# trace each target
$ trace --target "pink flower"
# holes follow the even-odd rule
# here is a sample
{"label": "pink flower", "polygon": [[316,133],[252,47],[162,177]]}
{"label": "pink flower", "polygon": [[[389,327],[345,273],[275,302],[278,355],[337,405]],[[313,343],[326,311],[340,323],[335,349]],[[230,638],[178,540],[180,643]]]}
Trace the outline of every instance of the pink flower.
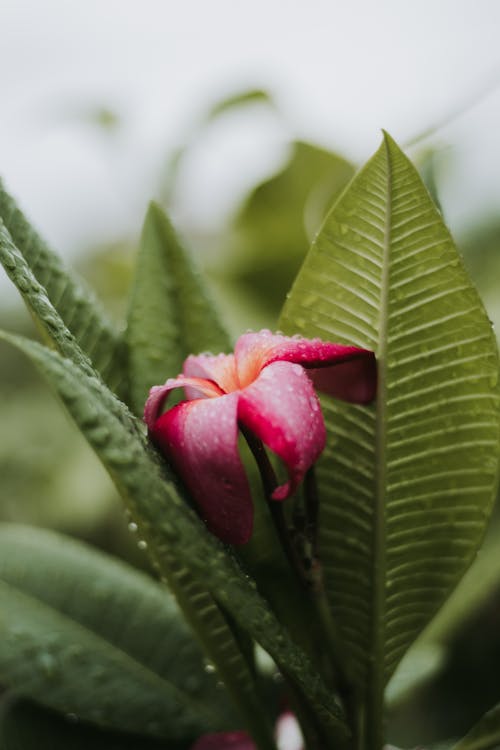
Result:
{"label": "pink flower", "polygon": [[[274,490],[273,500],[284,500],[294,492],[306,472],[315,462],[324,448],[326,433],[319,402],[313,386],[331,395],[348,401],[367,403],[375,397],[376,371],[373,352],[355,347],[277,334],[265,330],[242,335],[237,341],[234,354],[188,356],[184,364],[182,374],[152,388],[146,403],[144,416],[150,435],[182,477],[209,529],[222,540],[234,544],[245,544],[252,534],[253,508],[249,485],[238,450],[238,423],[249,430],[283,460],[288,472],[288,481]],[[186,399],[162,414],[162,408],[170,390],[184,386]]]}
{"label": "pink flower", "polygon": [[[253,741],[247,733],[242,731],[236,732],[225,732],[206,735],[197,740],[190,750],[257,750]],[[278,750],[303,750],[303,740],[300,728],[294,716],[291,712],[287,711],[280,716],[276,724],[276,739]]]}

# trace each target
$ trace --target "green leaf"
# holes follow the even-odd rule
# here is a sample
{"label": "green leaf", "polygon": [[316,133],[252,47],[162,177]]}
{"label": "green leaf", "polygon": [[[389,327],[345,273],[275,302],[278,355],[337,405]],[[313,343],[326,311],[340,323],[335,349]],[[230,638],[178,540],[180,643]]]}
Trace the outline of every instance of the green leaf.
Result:
{"label": "green leaf", "polygon": [[239,642],[241,634],[237,631],[234,623],[230,623],[212,595],[198,582],[188,567],[166,548],[164,552],[164,566],[168,566],[168,583],[178,602],[186,619],[195,633],[209,660],[207,664],[216,669],[218,676],[231,696],[243,722],[255,736],[260,738],[263,747],[272,747],[271,735],[272,731],[271,723],[260,701],[260,694],[257,688],[251,656]]}
{"label": "green leaf", "polygon": [[131,301],[126,335],[129,349],[129,369],[131,393],[131,401],[136,412],[141,415],[150,386],[163,383],[169,377],[175,377],[180,371],[187,354],[210,350],[216,353],[230,348],[230,343],[200,278],[195,272],[188,256],[180,244],[172,226],[159,205],[152,203],[149,208],[143,228]]}
{"label": "green leaf", "polygon": [[228,112],[248,105],[259,104],[263,104],[273,108],[274,104],[272,97],[267,91],[260,89],[249,89],[231,95],[219,101],[209,109],[204,122],[209,122]]}
{"label": "green leaf", "polygon": [[499,445],[498,357],[493,332],[478,296],[468,278],[450,236],[413,166],[387,135],[381,147],[351,183],[328,216],[302,268],[283,312],[280,328],[288,332],[367,347],[375,351],[378,362],[378,391],[375,405],[366,407],[322,400],[329,438],[318,468],[320,491],[320,555],[333,616],[338,623],[359,689],[364,691],[370,727],[379,726],[384,686],[406,649],[435,613],[473,559],[490,514],[497,480]]}
{"label": "green leaf", "polygon": [[409,701],[413,695],[435,676],[442,668],[445,662],[446,650],[438,644],[427,643],[429,644],[415,645],[406,652],[403,658],[399,663],[387,686],[385,696],[388,708],[392,710]]}
{"label": "green leaf", "polygon": [[0,181],[0,226],[3,221],[5,229],[0,239],[0,248],[7,241],[6,255],[2,254],[2,262],[8,274],[31,307],[28,300],[30,283],[24,274],[19,276],[17,271],[18,265],[8,259],[12,249],[8,247],[10,239],[23,256],[36,281],[45,289],[49,299],[82,349],[89,357],[106,382],[124,398],[125,392],[124,371],[125,351],[120,333],[107,318],[91,291],[77,275],[67,270],[62,261],[47,245],[31,226],[16,204],[14,200],[5,190]]}
{"label": "green leaf", "polygon": [[73,716],[63,718],[55,713],[25,701],[18,701],[7,707],[0,718],[0,746],[2,750],[74,750],[136,750],[187,750],[186,744],[169,741],[167,747],[164,740],[158,741],[147,737],[106,731],[80,722]]}
{"label": "green leaf", "polygon": [[226,243],[226,255],[222,272],[246,294],[269,315],[277,315],[284,301],[285,297],[306,254],[310,241],[309,230],[316,230],[333,198],[343,189],[353,174],[354,167],[341,156],[301,141],[292,144],[290,158],[281,171],[255,188],[246,199],[236,215]]}
{"label": "green leaf", "polygon": [[499,747],[500,743],[500,705],[497,705],[483,716],[479,722],[475,725],[465,737],[453,746],[452,750],[493,750]]}
{"label": "green leaf", "polygon": [[[297,648],[249,579],[219,541],[209,533],[196,515],[180,497],[164,465],[160,464],[141,436],[126,408],[118,402],[110,409],[110,395],[99,380],[86,375],[72,362],[32,341],[2,333],[1,337],[16,346],[28,356],[52,385],[63,401],[77,424],[104,464],[124,498],[143,538],[147,539],[151,555],[168,581],[171,575],[169,560],[172,555],[192,573],[198,583],[205,589],[232,615],[239,626],[264,648],[304,693],[331,738],[343,739],[348,733],[341,711],[303,652]],[[258,736],[263,747],[271,747]]]}
{"label": "green leaf", "polygon": [[[127,336],[129,351],[129,372],[131,401],[136,412],[142,414],[146,397],[152,385],[161,383],[181,371],[183,361],[189,353],[212,348],[216,351],[229,348],[229,342],[199,278],[194,272],[187,254],[181,246],[167,217],[159,206],[153,203],[149,207],[143,229],[128,319]],[[254,680],[247,663],[223,614],[210,594],[197,584],[190,572],[174,555],[169,555],[169,582],[185,614],[228,689],[245,715],[250,704],[252,716],[258,715],[259,707],[256,703]]]}
{"label": "green leaf", "polygon": [[57,348],[63,355],[69,357],[89,374],[93,374],[94,370],[89,358],[85,355],[48,298],[45,288],[38,282],[24,257],[14,244],[4,224],[0,220],[0,259],[9,276],[20,292],[35,320],[46,336]]}
{"label": "green leaf", "polygon": [[500,524],[496,522],[491,524],[484,542],[476,558],[457,587],[424,632],[420,640],[424,645],[440,644],[444,646],[450,643],[470,619],[476,616],[479,612],[495,594],[500,586],[500,558],[499,554],[500,532]]}
{"label": "green leaf", "polygon": [[0,529],[0,587],[2,638],[0,645],[0,671],[3,683],[16,694],[31,698],[60,711],[111,728],[176,739],[193,737],[202,732],[231,725],[230,713],[215,685],[215,679],[204,671],[202,654],[168,593],[145,575],[85,545],[53,532],[11,524],[1,524]]}

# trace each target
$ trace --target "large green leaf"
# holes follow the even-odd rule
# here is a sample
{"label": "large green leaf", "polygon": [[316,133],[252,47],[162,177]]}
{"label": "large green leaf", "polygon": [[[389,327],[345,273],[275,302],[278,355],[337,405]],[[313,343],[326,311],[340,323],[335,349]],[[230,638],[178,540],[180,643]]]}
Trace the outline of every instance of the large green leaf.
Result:
{"label": "large green leaf", "polygon": [[[51,302],[68,328],[75,337],[83,351],[87,353],[96,368],[113,389],[124,395],[124,357],[125,351],[120,334],[106,316],[95,297],[81,279],[67,269],[61,260],[48,246],[33,228],[0,182],[0,223],[3,223],[13,243],[23,255],[36,280],[44,287]],[[8,263],[4,264],[10,276],[13,269]],[[27,285],[21,292],[28,292]]]}
{"label": "large green leaf", "polygon": [[297,279],[279,325],[284,331],[364,346],[375,351],[378,362],[378,391],[375,405],[366,407],[322,401],[330,439],[318,467],[320,490],[320,552],[331,610],[340,628],[359,690],[364,691],[372,744],[378,747],[384,685],[411,642],[429,621],[472,560],[485,530],[496,486],[499,448],[499,403],[497,350],[491,327],[475,289],[471,285],[450,236],[413,166],[387,135],[381,147],[352,182],[328,216]]}
{"label": "large green leaf", "polygon": [[[304,654],[293,642],[248,578],[220,543],[209,533],[193,511],[181,499],[173,483],[140,436],[134,422],[122,404],[110,404],[111,397],[100,381],[87,375],[72,362],[34,342],[3,333],[2,337],[21,349],[37,366],[57,392],[87,439],[97,453],[121,492],[163,575],[169,580],[171,573],[169,559],[172,554],[190,571],[196,579],[234,618],[237,623],[273,657],[275,661],[299,687],[313,707],[320,722],[331,738],[345,738],[347,731],[342,715],[331,694],[325,686]],[[258,737],[263,747],[269,747],[264,735]]]}
{"label": "large green leaf", "polygon": [[143,574],[83,544],[50,531],[3,523],[0,527],[0,588],[1,610],[0,672],[4,685],[16,694],[31,698],[60,711],[112,728],[177,739],[193,737],[206,729],[225,728],[231,724],[231,714],[212,676],[204,671],[203,656],[167,591]]}
{"label": "large green leaf", "polygon": [[482,718],[470,731],[467,735],[454,746],[452,750],[496,750],[500,745],[500,704],[485,714]]}
{"label": "large green leaf", "polygon": [[169,377],[175,377],[181,370],[182,363],[188,354],[211,350],[215,353],[229,349],[230,343],[200,278],[196,274],[167,217],[157,204],[151,203],[143,227],[129,312],[126,337],[129,349],[129,371],[132,405],[136,412],[141,415],[150,386],[163,383]]}

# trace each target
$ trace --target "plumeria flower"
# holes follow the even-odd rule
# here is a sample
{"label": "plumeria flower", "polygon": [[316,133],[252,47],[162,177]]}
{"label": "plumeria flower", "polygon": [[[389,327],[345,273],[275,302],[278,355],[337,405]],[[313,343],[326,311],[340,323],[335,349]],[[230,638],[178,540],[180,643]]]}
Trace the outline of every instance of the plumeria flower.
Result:
{"label": "plumeria flower", "polygon": [[[196,741],[190,750],[257,750],[256,746],[253,741],[247,733],[242,731],[236,732],[225,732],[206,735]],[[299,725],[293,714],[289,710],[280,716],[276,724],[276,741],[278,750],[303,750],[303,740]]]}
{"label": "plumeria flower", "polygon": [[[285,500],[293,493],[309,468],[315,463],[325,446],[326,431],[315,387],[335,397],[358,403],[369,403],[375,396],[376,372],[373,352],[355,347],[262,331],[242,335],[236,343],[234,354],[188,356],[184,363],[182,374],[152,388],[146,403],[144,417],[152,439],[164,453],[184,481],[209,529],[223,541],[234,544],[244,544],[250,539],[253,523],[253,507],[249,485],[238,449],[238,424],[251,432],[282,460],[288,472],[288,480],[273,491],[272,500]],[[169,391],[179,387],[185,388],[186,400],[161,413]]]}

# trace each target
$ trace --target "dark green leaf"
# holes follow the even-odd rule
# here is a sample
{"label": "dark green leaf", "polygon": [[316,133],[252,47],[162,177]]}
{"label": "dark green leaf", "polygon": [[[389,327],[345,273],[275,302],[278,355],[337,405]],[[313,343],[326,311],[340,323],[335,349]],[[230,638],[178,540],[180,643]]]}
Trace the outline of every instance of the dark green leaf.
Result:
{"label": "dark green leaf", "polygon": [[131,402],[137,414],[142,414],[146,398],[151,386],[163,383],[169,377],[175,377],[181,370],[182,363],[188,354],[211,350],[215,353],[226,350],[230,347],[230,343],[200,278],[195,272],[168,219],[160,207],[152,202],[149,208],[143,229],[128,319],[127,336],[129,351],[129,369],[131,393]]}
{"label": "dark green leaf", "polygon": [[500,704],[485,714],[475,727],[461,740],[454,746],[452,750],[496,750],[500,745]]}
{"label": "dark green leaf", "polygon": [[[59,257],[52,251],[31,226],[14,201],[0,182],[0,221],[8,232],[1,233],[0,246],[8,239],[8,235],[23,256],[36,281],[45,289],[49,299],[82,349],[89,357],[106,382],[124,398],[124,348],[120,334],[107,318],[93,294],[76,274],[69,272]],[[18,275],[17,266],[7,259],[2,258],[7,272],[30,306],[29,300],[30,284],[25,275]]]}
{"label": "dark green leaf", "polygon": [[3,683],[16,694],[31,698],[60,711],[72,713],[84,720],[114,728],[176,739],[190,737],[210,728],[227,728],[231,720],[221,692],[215,687],[215,679],[204,671],[202,654],[167,591],[143,574],[84,545],[53,532],[3,523],[0,527],[0,586],[2,637],[0,644],[0,671]]}
{"label": "dark green leaf", "polygon": [[330,213],[300,273],[283,312],[281,327],[287,332],[364,346],[377,352],[379,384],[376,405],[365,407],[323,401],[330,440],[318,467],[321,500],[320,551],[331,609],[342,633],[357,683],[365,691],[371,727],[380,723],[383,688],[407,648],[437,610],[475,556],[491,510],[497,478],[499,447],[498,359],[494,337],[478,295],[469,281],[451,238],[413,166],[387,135],[380,149],[355,178]]}
{"label": "dark green leaf", "polygon": [[[90,750],[162,750],[187,750],[187,743],[157,741],[147,737],[106,731],[77,721],[75,716],[64,717],[28,702],[13,699],[13,704],[8,706],[0,717],[0,750]],[[10,703],[8,695],[4,701]]]}

